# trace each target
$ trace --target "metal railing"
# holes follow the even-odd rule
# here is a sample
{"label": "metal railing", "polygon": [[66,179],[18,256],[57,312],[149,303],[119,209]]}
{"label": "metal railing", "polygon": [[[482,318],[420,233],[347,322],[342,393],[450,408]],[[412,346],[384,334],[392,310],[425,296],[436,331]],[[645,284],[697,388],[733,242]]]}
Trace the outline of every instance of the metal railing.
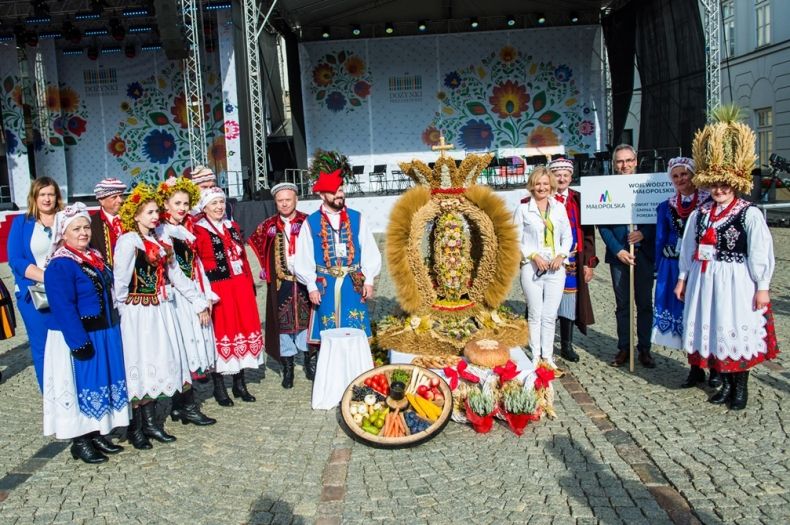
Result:
{"label": "metal railing", "polygon": [[304,169],[295,169],[285,169],[284,172],[283,182],[289,182],[295,184],[299,190],[297,192],[300,197],[310,195],[311,183],[308,173],[308,170]]}

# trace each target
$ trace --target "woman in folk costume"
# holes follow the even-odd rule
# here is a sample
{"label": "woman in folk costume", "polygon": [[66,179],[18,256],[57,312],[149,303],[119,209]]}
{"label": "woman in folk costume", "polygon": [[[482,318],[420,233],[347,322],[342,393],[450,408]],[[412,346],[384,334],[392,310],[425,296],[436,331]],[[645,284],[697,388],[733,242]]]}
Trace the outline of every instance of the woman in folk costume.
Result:
{"label": "woman in folk costume", "polygon": [[150,437],[161,442],[173,442],[175,438],[164,431],[163,425],[155,420],[156,400],[172,396],[192,386],[186,351],[181,337],[174,305],[175,293],[173,287],[191,303],[193,313],[203,324],[209,321],[208,303],[194,282],[185,276],[176,262],[172,248],[157,237],[155,229],[159,221],[159,211],[156,192],[146,184],[138,184],[121,207],[119,214],[126,233],[119,238],[114,253],[115,294],[120,313],[129,397],[134,407],[127,435],[134,448],[151,449]]}
{"label": "woman in folk costume", "polygon": [[581,333],[586,335],[588,326],[595,323],[589,292],[588,283],[593,277],[593,272],[598,263],[595,250],[595,226],[581,226],[581,202],[579,192],[569,188],[573,175],[573,162],[563,157],[550,161],[547,167],[557,180],[557,190],[553,198],[565,206],[572,232],[573,242],[569,257],[564,262],[566,274],[564,289],[558,313],[560,332],[560,356],[567,361],[578,362],[579,358],[572,345],[574,324],[578,327]]}
{"label": "woman in folk costume", "polygon": [[[200,196],[197,186],[188,179],[171,177],[159,184],[157,192],[157,200],[162,212],[162,222],[156,229],[156,236],[172,248],[178,266],[187,278],[194,282],[196,287],[209,304],[217,303],[218,297],[213,292],[200,262],[195,253],[195,236],[190,209],[196,205]],[[183,344],[186,350],[187,364],[193,378],[203,377],[213,369],[216,361],[214,332],[209,316],[195,316],[191,301],[179,291],[175,289],[174,294],[175,311]],[[194,397],[194,390],[190,388],[174,394],[171,410],[171,416],[174,421],[180,420],[184,424],[192,423],[200,426],[215,424],[216,420],[208,417],[200,411]]]}
{"label": "woman in folk costume", "polygon": [[750,127],[736,120],[739,112],[730,106],[716,112],[717,122],[708,125],[695,136],[693,149],[696,172],[693,180],[694,186],[709,188],[712,199],[691,214],[682,240],[676,296],[685,302],[683,348],[688,352],[691,366],[710,366],[722,375],[722,386],[709,400],[715,404],[729,403],[731,410],[742,410],[747,404],[749,370],[762,361],[772,359],[778,354],[769,290],[775,264],[772,238],[761,211],[737,194],[750,192],[752,185],[751,173],[755,162],[755,136]]}
{"label": "woman in folk costume", "polygon": [[44,435],[54,435],[60,439],[72,439],[71,454],[87,463],[101,463],[109,459],[102,453],[115,454],[123,449],[104,438],[113,428],[127,426],[129,422],[127,387],[119,319],[112,296],[113,274],[97,250],[90,248],[91,220],[85,204],[78,202],[57,213],[54,221],[52,246],[44,277],[51,313],[44,357],[44,392],[43,419]]}
{"label": "woman in folk costume", "polygon": [[202,263],[214,293],[219,297],[219,302],[211,309],[216,345],[216,370],[212,375],[214,383],[214,397],[220,406],[232,406],[233,402],[228,396],[223,375],[233,375],[233,396],[247,402],[253,402],[257,399],[249,393],[245,382],[244,369],[248,368],[257,369],[263,362],[264,343],[253,278],[238,225],[225,217],[226,198],[222,188],[214,187],[202,190],[198,207],[205,215],[195,223],[196,252]]}
{"label": "woman in folk costume", "polygon": [[520,279],[526,299],[528,311],[529,343],[535,366],[541,359],[556,369],[553,357],[553,350],[556,320],[567,276],[563,264],[570,252],[573,240],[571,228],[565,207],[551,197],[557,187],[556,179],[546,167],[536,167],[526,183],[531,196],[520,203],[514,214],[514,222],[521,231],[520,243],[522,262]]}
{"label": "woman in folk costume", "polygon": [[[657,206],[656,244],[655,248],[657,273],[655,290],[652,339],[654,344],[676,349],[683,349],[683,314],[684,304],[675,297],[674,288],[678,279],[681,241],[691,213],[709,199],[709,193],[703,190],[698,190],[692,182],[695,171],[695,165],[693,159],[685,157],[679,157],[669,160],[668,175],[677,193]],[[692,365],[689,375],[682,388],[689,388],[705,381],[706,375],[702,368]],[[721,381],[716,371],[711,369],[710,386],[720,387]]]}

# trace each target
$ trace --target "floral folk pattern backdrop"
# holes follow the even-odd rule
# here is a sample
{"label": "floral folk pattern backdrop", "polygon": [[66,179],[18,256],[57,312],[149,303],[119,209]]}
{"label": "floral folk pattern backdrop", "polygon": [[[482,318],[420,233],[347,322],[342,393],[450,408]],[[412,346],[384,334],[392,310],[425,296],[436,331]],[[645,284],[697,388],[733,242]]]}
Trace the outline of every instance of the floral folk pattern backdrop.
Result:
{"label": "floral folk pattern backdrop", "polygon": [[350,156],[353,164],[390,163],[412,157],[431,159],[430,146],[437,144],[441,134],[460,151],[490,151],[563,145],[569,154],[597,152],[601,147],[606,126],[603,108],[604,95],[599,53],[602,42],[599,27],[572,27],[348,41],[304,43],[300,46],[308,153],[318,148],[336,149]]}

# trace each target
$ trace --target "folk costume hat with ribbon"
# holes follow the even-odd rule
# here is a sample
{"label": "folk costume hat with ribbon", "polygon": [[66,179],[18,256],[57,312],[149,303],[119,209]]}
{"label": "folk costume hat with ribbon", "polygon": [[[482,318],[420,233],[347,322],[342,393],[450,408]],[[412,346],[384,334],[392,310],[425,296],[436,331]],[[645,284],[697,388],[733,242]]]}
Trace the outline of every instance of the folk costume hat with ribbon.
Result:
{"label": "folk costume hat with ribbon", "polygon": [[197,185],[204,184],[202,183],[212,182],[216,183],[217,179],[215,174],[209,167],[203,166],[197,166],[192,169],[190,174],[190,178],[193,183]]}
{"label": "folk costume hat with ribbon", "polygon": [[217,187],[212,187],[201,190],[200,199],[196,207],[198,210],[203,211],[208,204],[217,199],[225,199],[226,197],[224,192],[221,188]]}
{"label": "folk costume hat with ribbon", "polygon": [[674,168],[679,167],[684,167],[693,174],[696,173],[695,164],[694,159],[687,157],[681,157],[683,156],[670,159],[667,169],[667,173],[671,178],[671,174]]}
{"label": "folk costume hat with ribbon", "polygon": [[117,178],[105,178],[94,187],[94,193],[97,200],[100,200],[106,197],[122,194],[126,192],[128,188],[127,185]]}
{"label": "folk costume hat with ribbon", "polygon": [[574,166],[572,161],[568,159],[560,157],[551,161],[547,166],[550,171],[552,172],[564,170],[570,171],[572,174],[574,171]]}
{"label": "folk costume hat with ribbon", "polygon": [[330,173],[321,172],[313,187],[313,193],[320,193],[325,192],[334,194],[343,184],[343,179],[341,175],[343,169],[338,169]]}
{"label": "folk costume hat with ribbon", "polygon": [[742,113],[738,106],[728,105],[716,109],[713,113],[714,121],[695,133],[692,150],[696,170],[692,182],[698,188],[708,188],[716,184],[727,184],[737,192],[750,193],[753,185],[752,174],[756,162],[755,145],[756,141],[754,131],[740,120]]}

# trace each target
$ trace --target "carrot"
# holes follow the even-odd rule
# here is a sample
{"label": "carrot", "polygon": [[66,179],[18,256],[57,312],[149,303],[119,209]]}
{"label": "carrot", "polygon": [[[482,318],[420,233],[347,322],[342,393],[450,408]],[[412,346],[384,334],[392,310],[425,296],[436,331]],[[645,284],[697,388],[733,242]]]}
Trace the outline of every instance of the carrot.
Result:
{"label": "carrot", "polygon": [[392,426],[393,420],[392,415],[393,414],[389,413],[385,416],[385,423],[383,429],[383,436],[386,437],[390,437],[392,432]]}
{"label": "carrot", "polygon": [[405,419],[403,413],[401,413],[399,419],[400,425],[402,430],[404,434],[404,436],[410,435],[410,433],[407,426],[405,422]]}

